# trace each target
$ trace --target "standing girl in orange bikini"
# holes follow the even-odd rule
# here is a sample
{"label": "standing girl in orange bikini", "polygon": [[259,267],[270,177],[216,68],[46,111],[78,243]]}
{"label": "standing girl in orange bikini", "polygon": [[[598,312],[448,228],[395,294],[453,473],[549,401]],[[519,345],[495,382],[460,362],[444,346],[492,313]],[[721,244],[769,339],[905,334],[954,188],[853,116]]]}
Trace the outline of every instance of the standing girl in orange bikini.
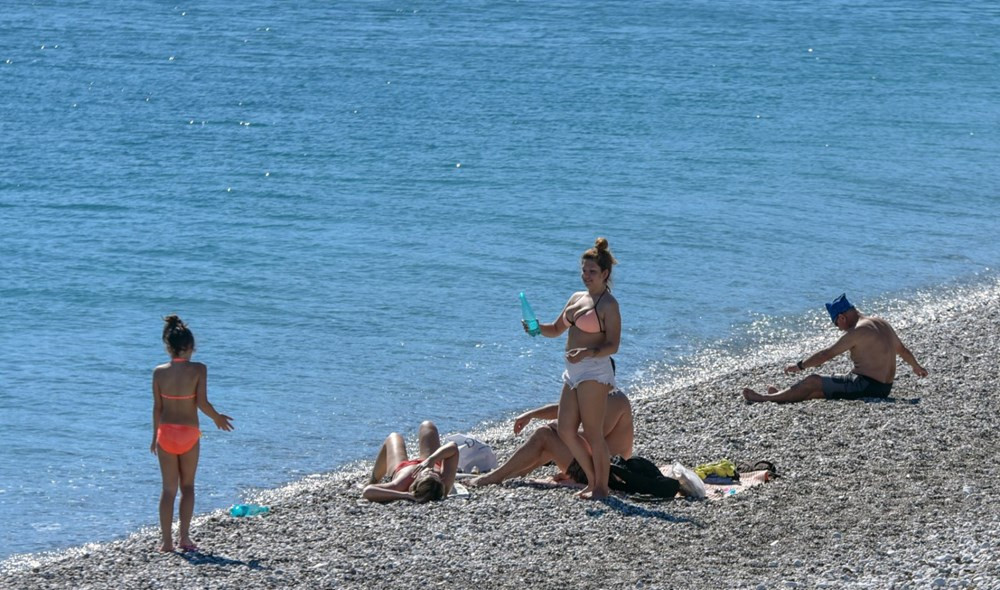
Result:
{"label": "standing girl in orange bikini", "polygon": [[198,416],[199,409],[213,420],[218,429],[229,431],[233,429],[230,417],[217,412],[208,400],[206,386],[207,366],[190,360],[195,350],[195,340],[191,331],[176,314],[164,318],[163,340],[171,361],[156,367],[153,372],[153,441],[149,450],[158,456],[162,477],[162,490],[159,505],[159,515],[162,535],[161,552],[173,552],[172,523],[174,501],[179,486],[181,493],[179,512],[180,527],[179,546],[184,551],[198,550],[190,538],[190,526],[195,504],[194,483],[199,456],[199,442],[200,434]]}

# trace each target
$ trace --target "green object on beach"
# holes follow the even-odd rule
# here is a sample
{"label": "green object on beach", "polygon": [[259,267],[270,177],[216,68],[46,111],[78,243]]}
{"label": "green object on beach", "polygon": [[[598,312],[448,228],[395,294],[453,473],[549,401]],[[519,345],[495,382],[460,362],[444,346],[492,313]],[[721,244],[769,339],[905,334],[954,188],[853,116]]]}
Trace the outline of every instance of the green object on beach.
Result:
{"label": "green object on beach", "polygon": [[537,336],[540,332],[540,325],[530,305],[527,300],[524,292],[522,291],[519,295],[522,313],[522,318],[531,336]]}
{"label": "green object on beach", "polygon": [[267,514],[270,510],[269,506],[264,506],[253,504],[237,504],[232,506],[229,512],[231,516],[236,517],[254,516],[260,514]]}

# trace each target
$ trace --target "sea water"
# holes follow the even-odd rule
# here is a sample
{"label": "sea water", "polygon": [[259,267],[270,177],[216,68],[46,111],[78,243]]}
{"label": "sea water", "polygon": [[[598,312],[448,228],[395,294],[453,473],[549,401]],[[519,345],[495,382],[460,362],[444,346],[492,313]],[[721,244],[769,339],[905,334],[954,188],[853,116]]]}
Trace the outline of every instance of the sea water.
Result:
{"label": "sea water", "polygon": [[543,322],[553,320],[579,281],[579,255],[603,235],[620,261],[612,277],[624,320],[618,375],[625,388],[649,388],[721,340],[749,349],[787,329],[815,330],[824,323],[822,304],[842,293],[872,312],[895,298],[993,277],[999,260],[1000,110],[997,100],[1000,10],[996,3],[838,2],[509,2],[455,1],[114,3],[80,0],[8,4],[0,17],[0,346],[0,557],[114,538],[155,523],[161,475],[152,454],[150,370],[167,359],[160,338],[163,315],[178,312],[194,329],[198,359],[209,366],[209,399],[234,420],[235,432],[218,432],[206,418],[197,483],[199,512],[228,507],[256,488],[271,487],[373,456],[384,436],[394,429],[412,436],[420,420],[432,419],[446,432],[465,431],[558,398],[562,342],[527,337],[520,324],[518,292],[526,291]]}

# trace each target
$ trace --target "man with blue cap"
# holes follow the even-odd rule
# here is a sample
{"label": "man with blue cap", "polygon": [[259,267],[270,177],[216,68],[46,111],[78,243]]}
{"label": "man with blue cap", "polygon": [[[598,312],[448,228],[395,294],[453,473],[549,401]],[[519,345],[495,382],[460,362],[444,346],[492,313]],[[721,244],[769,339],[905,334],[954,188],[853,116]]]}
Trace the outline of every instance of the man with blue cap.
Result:
{"label": "man with blue cap", "polygon": [[849,350],[854,367],[849,374],[822,376],[814,373],[783,391],[769,385],[767,394],[760,394],[749,388],[744,389],[743,396],[748,401],[796,402],[812,399],[857,399],[869,397],[885,398],[889,395],[895,376],[897,355],[910,365],[917,377],[925,377],[928,373],[917,361],[908,348],[902,343],[889,323],[882,319],[863,315],[847,300],[845,293],[825,306],[835,326],[845,332],[836,343],[829,347],[786,367],[785,373],[792,374],[813,367],[817,367]]}

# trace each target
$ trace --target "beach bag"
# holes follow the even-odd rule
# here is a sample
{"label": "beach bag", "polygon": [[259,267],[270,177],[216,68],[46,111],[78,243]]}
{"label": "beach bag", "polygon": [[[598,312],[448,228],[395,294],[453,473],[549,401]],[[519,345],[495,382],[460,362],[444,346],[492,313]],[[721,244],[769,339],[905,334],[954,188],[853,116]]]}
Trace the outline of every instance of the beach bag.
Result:
{"label": "beach bag", "polygon": [[641,494],[663,498],[674,498],[681,484],[675,479],[665,476],[652,461],[641,457],[633,457],[629,459],[616,455],[611,460],[609,479],[609,488],[632,494]]}
{"label": "beach bag", "polygon": [[[641,457],[633,457],[625,460],[620,454],[612,457],[610,462],[609,487],[614,490],[634,494],[641,494],[663,498],[674,498],[681,484],[676,480],[663,475],[653,462]],[[567,474],[578,483],[587,484],[587,477],[578,463],[574,460],[567,470]]]}
{"label": "beach bag", "polygon": [[707,497],[707,489],[704,483],[701,479],[695,472],[676,461],[672,466],[667,476],[678,480],[681,489],[685,495],[696,498],[703,498]]}
{"label": "beach bag", "polygon": [[464,473],[484,473],[496,468],[498,463],[495,453],[489,445],[467,434],[454,434],[444,437],[443,442],[455,442],[459,449],[458,471]]}

